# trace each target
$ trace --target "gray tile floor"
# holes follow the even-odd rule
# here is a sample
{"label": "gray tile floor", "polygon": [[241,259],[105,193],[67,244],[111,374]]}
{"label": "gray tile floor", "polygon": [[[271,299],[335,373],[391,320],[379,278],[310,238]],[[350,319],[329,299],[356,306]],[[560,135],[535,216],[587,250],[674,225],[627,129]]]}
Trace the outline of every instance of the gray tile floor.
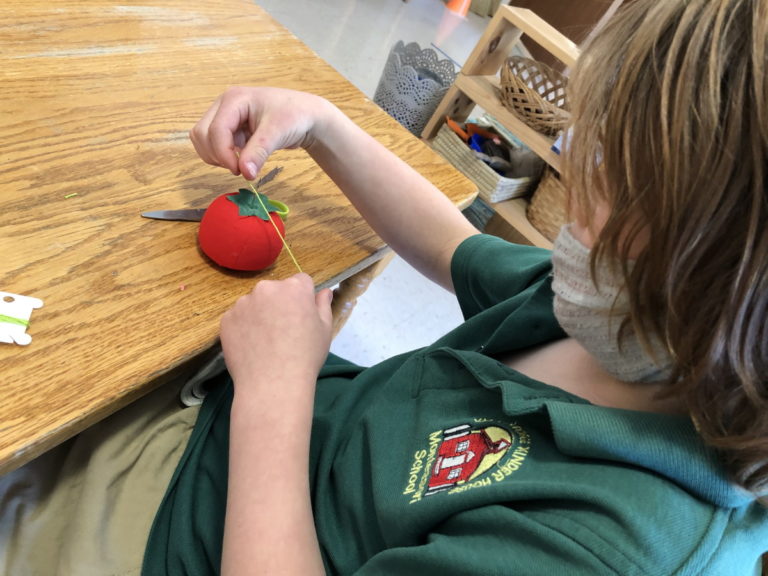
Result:
{"label": "gray tile floor", "polygon": [[[397,41],[416,42],[423,48],[433,47],[439,55],[463,64],[490,20],[471,13],[463,18],[446,9],[443,0],[256,0],[256,2],[368,96],[372,99],[389,52]],[[461,322],[461,315],[453,295],[428,281],[401,259],[396,258],[372,284],[360,300],[350,319],[332,344],[332,352],[355,362],[368,366],[390,356],[428,344]]]}

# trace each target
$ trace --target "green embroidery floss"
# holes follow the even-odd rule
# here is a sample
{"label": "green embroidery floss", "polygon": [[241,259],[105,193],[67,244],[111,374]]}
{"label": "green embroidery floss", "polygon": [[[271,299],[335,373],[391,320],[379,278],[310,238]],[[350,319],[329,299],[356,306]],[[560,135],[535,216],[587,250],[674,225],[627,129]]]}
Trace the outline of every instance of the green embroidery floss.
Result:
{"label": "green embroidery floss", "polygon": [[251,189],[256,196],[265,212],[267,212],[268,217],[278,236],[279,237],[298,271],[302,273],[303,271],[285,239],[270,216],[264,203],[256,189],[250,181],[247,181]]}
{"label": "green embroidery floss", "polygon": [[[302,273],[303,271],[286,240],[283,236],[270,216],[256,188],[251,182],[246,179],[252,191],[256,196],[265,212],[266,212],[270,222],[274,228],[278,236],[298,271]],[[240,154],[236,150],[235,154],[239,160]]]}
{"label": "green embroidery floss", "polygon": [[28,327],[29,325],[29,321],[0,314],[0,323],[4,323],[23,326]]}

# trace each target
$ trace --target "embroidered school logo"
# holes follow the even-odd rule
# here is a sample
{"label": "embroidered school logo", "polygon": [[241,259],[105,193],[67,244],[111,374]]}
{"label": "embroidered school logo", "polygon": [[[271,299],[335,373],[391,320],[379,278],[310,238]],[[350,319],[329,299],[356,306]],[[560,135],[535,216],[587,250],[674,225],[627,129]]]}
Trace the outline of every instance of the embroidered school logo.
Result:
{"label": "embroidered school logo", "polygon": [[[404,494],[410,496],[409,504],[417,502],[423,497],[446,491],[450,494],[489,485],[502,480],[521,467],[529,451],[530,437],[521,426],[513,423],[507,426],[493,425],[471,425],[465,424],[432,433],[429,437],[429,447],[415,452]],[[475,424],[488,422],[477,418]]]}

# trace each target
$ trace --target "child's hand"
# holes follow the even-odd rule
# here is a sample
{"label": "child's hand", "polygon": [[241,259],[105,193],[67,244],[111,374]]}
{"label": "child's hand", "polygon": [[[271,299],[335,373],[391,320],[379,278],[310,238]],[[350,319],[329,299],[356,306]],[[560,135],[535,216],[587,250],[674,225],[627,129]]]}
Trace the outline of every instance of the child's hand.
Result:
{"label": "child's hand", "polygon": [[[298,274],[283,281],[260,281],[251,293],[240,298],[223,317],[221,323],[221,340],[228,369],[235,383],[237,393],[254,386],[259,387],[261,383],[290,394],[290,390],[281,389],[294,383],[314,383],[329,351],[332,331],[331,292],[326,289],[315,294],[313,282],[307,274]],[[294,391],[303,395],[303,389]]]}
{"label": "child's hand", "polygon": [[219,97],[191,131],[190,137],[199,156],[207,163],[227,168],[235,175],[241,174],[249,180],[254,179],[270,154],[276,150],[306,147],[314,140],[313,132],[325,113],[333,109],[329,102],[318,96],[286,89],[262,87],[249,88],[239,87],[229,89]]}

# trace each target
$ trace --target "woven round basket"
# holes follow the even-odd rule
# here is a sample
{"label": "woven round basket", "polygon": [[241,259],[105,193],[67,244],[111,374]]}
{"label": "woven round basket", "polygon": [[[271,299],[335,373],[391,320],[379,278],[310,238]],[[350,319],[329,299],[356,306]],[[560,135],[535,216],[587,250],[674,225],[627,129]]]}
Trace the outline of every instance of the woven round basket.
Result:
{"label": "woven round basket", "polygon": [[567,77],[540,62],[520,56],[510,56],[501,69],[501,101],[530,127],[546,135],[553,135],[563,129],[569,118],[566,93]]}
{"label": "woven round basket", "polygon": [[527,216],[530,223],[550,241],[554,241],[558,234],[560,229],[567,221],[567,203],[566,190],[556,172],[552,170],[546,170],[527,207]]}

